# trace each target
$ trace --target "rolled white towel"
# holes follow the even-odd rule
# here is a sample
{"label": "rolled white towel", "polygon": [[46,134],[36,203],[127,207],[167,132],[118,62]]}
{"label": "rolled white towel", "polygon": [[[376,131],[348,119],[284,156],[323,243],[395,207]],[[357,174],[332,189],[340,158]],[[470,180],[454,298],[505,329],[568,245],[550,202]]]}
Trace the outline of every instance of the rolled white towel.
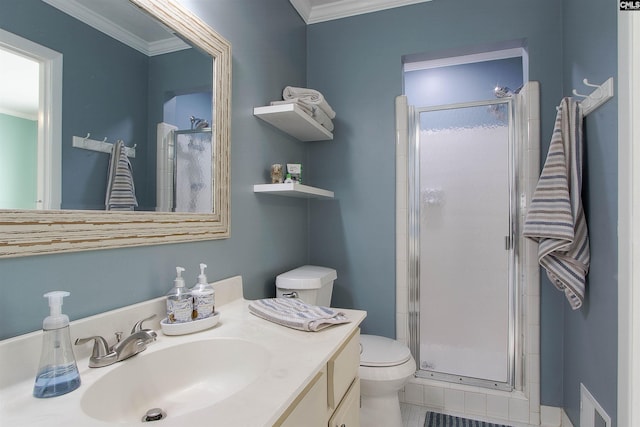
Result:
{"label": "rolled white towel", "polygon": [[283,99],[286,100],[294,98],[298,98],[302,101],[319,106],[327,115],[331,119],[335,118],[336,114],[335,112],[325,99],[323,95],[318,91],[313,89],[288,86],[283,89]]}
{"label": "rolled white towel", "polygon": [[271,101],[269,105],[278,105],[295,104],[301,108],[304,112],[313,118],[321,125],[331,132],[335,129],[332,121],[326,113],[317,105],[309,103],[309,102],[299,98],[290,98],[292,99],[277,101]]}
{"label": "rolled white towel", "polygon": [[276,101],[271,101],[270,104],[271,106],[278,105],[295,104],[297,105],[306,113],[310,116],[313,116],[314,112],[314,106],[307,103],[301,102],[299,98],[292,98],[292,99]]}

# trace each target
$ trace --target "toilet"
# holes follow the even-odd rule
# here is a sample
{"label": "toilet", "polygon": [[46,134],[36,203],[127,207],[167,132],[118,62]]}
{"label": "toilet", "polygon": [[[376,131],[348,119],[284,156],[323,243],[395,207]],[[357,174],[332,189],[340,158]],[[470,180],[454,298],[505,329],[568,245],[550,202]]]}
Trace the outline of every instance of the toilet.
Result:
{"label": "toilet", "polygon": [[[359,372],[361,392],[361,407],[360,411],[361,427],[402,427],[398,392],[416,372],[416,365],[408,347],[397,341],[386,337],[362,334],[360,338],[361,351]],[[336,270],[318,266],[306,265],[276,276],[276,297],[298,298],[310,305],[330,306],[333,284],[337,277]]]}
{"label": "toilet", "polygon": [[386,337],[362,334],[360,337],[361,349],[359,373],[361,389],[361,427],[383,426],[388,427],[403,427],[402,421],[398,393],[416,372],[416,364],[408,347],[397,341]]}

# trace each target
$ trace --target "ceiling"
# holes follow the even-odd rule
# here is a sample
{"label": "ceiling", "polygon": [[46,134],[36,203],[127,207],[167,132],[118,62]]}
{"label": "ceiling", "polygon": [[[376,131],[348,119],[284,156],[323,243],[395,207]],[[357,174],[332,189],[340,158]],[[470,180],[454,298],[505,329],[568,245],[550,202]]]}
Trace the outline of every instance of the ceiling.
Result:
{"label": "ceiling", "polygon": [[[186,44],[173,35],[171,31],[140,11],[127,0],[43,0],[43,1],[106,34],[149,56],[157,55],[187,48]],[[289,0],[293,6],[307,24],[316,23],[418,3],[425,2],[431,0]]]}
{"label": "ceiling", "polygon": [[43,0],[43,1],[127,45],[149,56],[153,56],[189,48],[187,44],[173,34],[173,32],[126,0]]}
{"label": "ceiling", "polygon": [[294,7],[307,24],[311,24],[321,22],[367,13],[408,5],[425,2],[431,0],[289,0]]}

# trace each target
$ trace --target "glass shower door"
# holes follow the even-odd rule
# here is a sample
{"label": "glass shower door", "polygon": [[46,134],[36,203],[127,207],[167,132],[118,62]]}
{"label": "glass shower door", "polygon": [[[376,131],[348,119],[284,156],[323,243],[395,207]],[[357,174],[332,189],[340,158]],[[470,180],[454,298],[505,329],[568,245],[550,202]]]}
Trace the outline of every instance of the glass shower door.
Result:
{"label": "glass shower door", "polygon": [[512,194],[513,174],[511,116],[511,100],[499,100],[417,109],[418,124],[415,157],[414,198],[418,262],[419,294],[419,375],[465,383],[491,382],[493,387],[508,388],[512,380],[514,337],[513,301]]}

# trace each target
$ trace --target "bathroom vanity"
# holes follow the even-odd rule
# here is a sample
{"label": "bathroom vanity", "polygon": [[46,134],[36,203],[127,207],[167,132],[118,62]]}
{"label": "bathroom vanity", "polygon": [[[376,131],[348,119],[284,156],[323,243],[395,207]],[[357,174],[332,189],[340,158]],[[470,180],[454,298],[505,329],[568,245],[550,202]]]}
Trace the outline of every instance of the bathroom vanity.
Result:
{"label": "bathroom vanity", "polygon": [[211,329],[186,335],[168,336],[161,333],[159,321],[164,317],[165,301],[161,298],[71,322],[72,341],[79,337],[100,335],[111,341],[115,331],[128,331],[137,320],[156,314],[156,318],[144,325],[158,331],[158,340],[133,358],[101,368],[88,368],[91,345],[74,346],[82,383],[76,391],[55,398],[39,399],[32,397],[33,384],[40,354],[41,331],[0,341],[0,419],[3,425],[38,426],[70,426],[139,425],[148,409],[159,407],[167,413],[160,425],[165,426],[310,426],[359,426],[359,326],[366,315],[365,311],[343,310],[351,322],[316,332],[304,332],[277,325],[250,314],[247,301],[242,297],[242,278],[238,276],[214,283],[220,322]]}

